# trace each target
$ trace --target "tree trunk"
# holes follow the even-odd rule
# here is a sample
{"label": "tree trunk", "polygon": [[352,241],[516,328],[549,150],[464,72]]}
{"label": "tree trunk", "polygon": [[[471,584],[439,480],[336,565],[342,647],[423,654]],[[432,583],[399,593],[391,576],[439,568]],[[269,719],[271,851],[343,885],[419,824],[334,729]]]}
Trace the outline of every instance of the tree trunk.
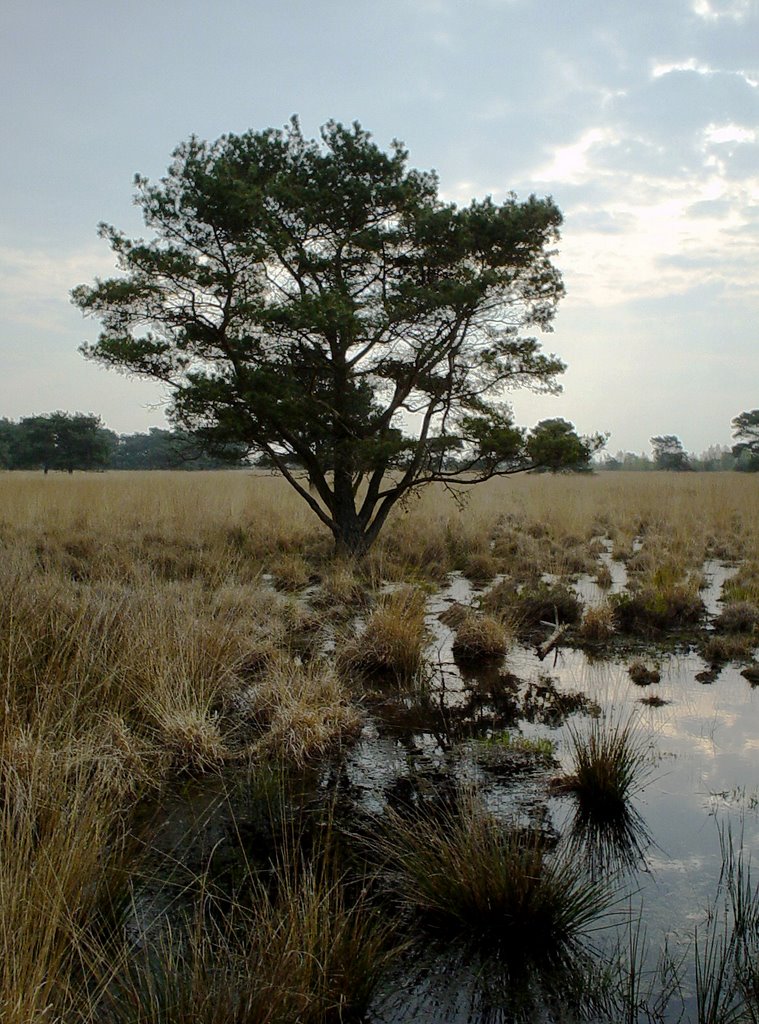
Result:
{"label": "tree trunk", "polygon": [[362,527],[351,501],[350,507],[336,508],[334,524],[332,528],[335,539],[335,546],[336,554],[343,557],[360,558],[364,556],[369,549],[371,541]]}

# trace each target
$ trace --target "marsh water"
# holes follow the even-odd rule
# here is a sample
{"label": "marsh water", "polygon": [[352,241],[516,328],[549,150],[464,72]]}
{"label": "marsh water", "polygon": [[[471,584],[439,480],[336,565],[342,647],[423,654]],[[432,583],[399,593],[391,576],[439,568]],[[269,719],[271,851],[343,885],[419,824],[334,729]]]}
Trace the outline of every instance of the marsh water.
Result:
{"label": "marsh water", "polygon": [[[333,800],[339,822],[375,821],[386,806],[422,802],[445,786],[475,785],[493,814],[507,822],[536,823],[571,848],[614,887],[617,903],[604,928],[590,939],[598,951],[610,950],[634,923],[646,940],[641,962],[653,978],[664,947],[680,963],[681,985],[677,996],[657,1020],[696,1020],[692,939],[713,908],[727,842],[759,854],[759,694],[731,663],[714,673],[687,644],[671,650],[643,646],[637,654],[659,670],[659,682],[637,686],[627,673],[631,652],[604,657],[561,645],[541,661],[534,648],[516,645],[502,662],[476,667],[456,663],[446,609],[477,604],[481,593],[456,573],[427,601],[428,672],[412,687],[393,682],[373,687],[366,697],[366,721],[359,739],[339,757],[297,777],[299,806]],[[233,880],[253,850],[264,851],[271,837],[271,807],[257,782],[233,774],[194,781],[171,795],[152,817],[151,842],[154,859],[172,865],[171,882],[146,881],[137,894],[132,927],[138,936],[181,900],[186,877],[211,864],[217,877]],[[599,713],[616,722],[631,722],[646,751],[646,768],[623,836],[583,835],[571,796],[557,795],[551,781],[569,768],[570,730],[580,733]],[[453,946],[442,946],[400,968],[379,995],[368,1018],[375,1024],[494,1022],[513,1019],[486,985],[488,965],[475,964]],[[502,734],[551,740],[554,759],[523,761],[512,755],[502,757],[492,739]],[[722,585],[733,569],[715,562],[703,567],[707,585],[702,595],[709,616],[718,613]],[[587,605],[604,596],[589,576],[574,585]],[[624,568],[609,560],[613,590],[625,587]],[[571,1019],[546,1009],[543,1020]]]}

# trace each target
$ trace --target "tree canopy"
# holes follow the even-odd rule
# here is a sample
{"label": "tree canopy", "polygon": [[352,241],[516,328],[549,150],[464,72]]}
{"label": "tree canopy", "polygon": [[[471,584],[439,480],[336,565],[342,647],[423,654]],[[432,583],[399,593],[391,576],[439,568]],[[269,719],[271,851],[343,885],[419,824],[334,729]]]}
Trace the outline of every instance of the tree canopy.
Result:
{"label": "tree canopy", "polygon": [[691,469],[689,458],[680,439],[675,435],[659,435],[651,438],[654,462],[657,469],[676,471],[683,471]]}
{"label": "tree canopy", "polygon": [[58,412],[25,417],[17,425],[7,420],[0,421],[0,464],[9,468],[75,471],[104,468],[116,439],[113,433],[105,429],[99,417],[94,414]]}
{"label": "tree canopy", "polygon": [[[326,124],[319,140],[306,140],[295,117],[287,128],[225,136],[210,144],[193,137],[176,149],[167,175],[154,184],[138,175],[135,198],[153,238],[131,240],[110,225],[99,227],[116,255],[121,276],[74,289],[73,302],[103,323],[97,343],[82,346],[85,355],[109,366],[164,382],[171,392],[170,418],[210,448],[241,444],[277,468],[332,532],[340,548],[359,553],[372,543],[398,499],[433,480],[469,486],[492,477],[577,460],[577,436],[571,427],[550,445],[549,462],[529,431],[515,425],[505,396],[515,387],[555,393],[564,365],[523,329],[549,329],[563,288],[550,248],[557,238],[562,215],[551,199],[475,200],[462,209],[439,199],[436,175],[407,168],[407,152],[398,141],[385,153],[359,125]],[[584,442],[592,451],[603,442],[592,437]]]}
{"label": "tree canopy", "polygon": [[759,471],[759,409],[755,409],[740,414],[732,420],[734,442],[732,452],[738,461],[737,468],[746,471]]}

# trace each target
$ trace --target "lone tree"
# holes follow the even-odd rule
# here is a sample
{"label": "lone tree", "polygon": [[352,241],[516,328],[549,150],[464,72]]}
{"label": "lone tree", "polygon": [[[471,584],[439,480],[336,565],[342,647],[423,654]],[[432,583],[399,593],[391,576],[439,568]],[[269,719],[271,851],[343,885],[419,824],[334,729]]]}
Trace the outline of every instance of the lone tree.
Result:
{"label": "lone tree", "polygon": [[657,469],[677,471],[684,471],[692,469],[689,458],[680,439],[674,435],[663,435],[650,438],[653,449],[654,462]]}
{"label": "lone tree", "polygon": [[732,448],[732,453],[738,461],[737,468],[746,471],[759,471],[759,408],[739,414],[732,422],[733,430],[733,436],[736,442]]}
{"label": "lone tree", "polygon": [[[130,240],[109,225],[99,227],[115,253],[123,276],[74,289],[73,300],[85,313],[98,315],[104,327],[95,345],[83,345],[84,354],[107,365],[164,382],[172,391],[171,420],[212,448],[242,444],[275,466],[332,532],[340,550],[362,554],[375,539],[394,505],[411,491],[433,481],[466,485],[537,467],[527,431],[514,425],[504,394],[517,386],[556,393],[563,364],[557,357],[541,353],[538,340],[519,334],[526,327],[549,329],[563,287],[548,248],[557,237],[562,215],[550,199],[474,201],[464,209],[440,200],[436,175],[406,168],[407,152],[398,141],[384,153],[361,127],[330,122],[321,129],[321,140],[305,140],[296,118],[284,129],[225,136],[210,145],[193,137],[175,151],[168,174],[155,185],[138,175],[135,200],[155,238]],[[577,462],[576,433],[566,437],[566,461]]]}

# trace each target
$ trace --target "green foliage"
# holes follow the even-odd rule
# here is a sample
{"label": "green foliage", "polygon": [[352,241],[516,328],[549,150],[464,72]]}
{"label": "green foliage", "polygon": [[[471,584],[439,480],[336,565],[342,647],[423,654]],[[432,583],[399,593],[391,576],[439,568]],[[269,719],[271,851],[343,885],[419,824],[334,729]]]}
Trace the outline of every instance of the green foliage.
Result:
{"label": "green foliage", "polygon": [[[435,174],[406,169],[407,153],[398,141],[385,153],[359,125],[325,124],[319,141],[306,140],[295,118],[286,129],[225,136],[210,144],[193,138],[178,147],[166,177],[154,184],[138,176],[135,199],[154,238],[130,240],[110,225],[101,226],[124,276],[74,289],[74,303],[103,322],[99,340],[82,348],[87,356],[109,366],[162,381],[171,387],[173,422],[207,445],[239,445],[268,459],[307,502],[345,550],[363,552],[374,541],[393,506],[407,493],[433,480],[472,483],[532,467],[548,451],[552,470],[583,457],[587,445],[570,430],[548,446],[545,423],[532,434],[533,451],[502,399],[510,387],[556,392],[563,363],[519,331],[530,326],[548,330],[563,289],[548,248],[558,236],[561,214],[550,199],[475,200],[465,209],[440,201]],[[403,431],[410,420],[416,433]]]}
{"label": "green foliage", "polygon": [[537,759],[552,760],[555,752],[555,743],[549,737],[528,737],[506,731],[494,733],[479,742],[486,747],[534,755]]}
{"label": "green foliage", "polygon": [[650,438],[653,449],[654,462],[657,469],[676,471],[682,471],[691,469],[688,455],[678,437],[674,435],[663,435]]}
{"label": "green foliage", "polygon": [[578,472],[589,471],[591,457],[604,446],[608,435],[597,434],[592,437],[579,437],[572,424],[561,418],[543,420],[531,431],[526,447],[528,453],[535,466],[555,472],[566,470]]}
{"label": "green foliage", "polygon": [[737,460],[736,469],[753,472],[759,470],[759,408],[739,414],[732,422],[734,438],[736,442],[731,451]]}
{"label": "green foliage", "polygon": [[4,460],[7,468],[33,469],[74,471],[105,468],[116,436],[105,429],[98,416],[75,413],[59,412],[23,418],[17,425],[3,420],[3,429],[0,435],[0,445],[5,451]]}
{"label": "green foliage", "polygon": [[226,452],[212,454],[200,448],[193,438],[183,433],[154,427],[147,432],[121,435],[117,439],[109,461],[109,467],[115,469],[208,469],[240,464],[242,453],[239,447],[230,446]]}

